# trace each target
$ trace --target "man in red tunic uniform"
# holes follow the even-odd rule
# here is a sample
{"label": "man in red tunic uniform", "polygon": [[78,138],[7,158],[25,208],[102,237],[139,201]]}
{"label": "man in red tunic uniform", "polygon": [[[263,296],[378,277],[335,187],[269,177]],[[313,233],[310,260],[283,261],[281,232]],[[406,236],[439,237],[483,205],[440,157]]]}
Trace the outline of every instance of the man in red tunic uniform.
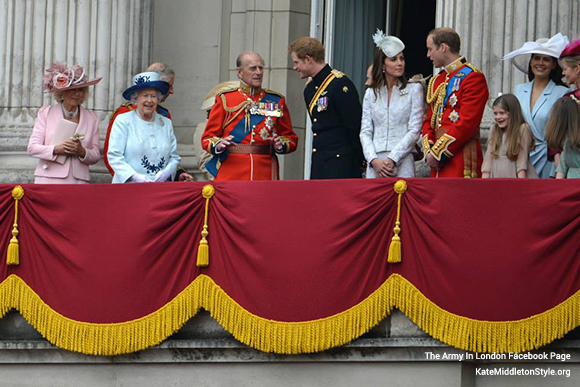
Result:
{"label": "man in red tunic uniform", "polygon": [[430,32],[427,38],[427,55],[437,68],[443,67],[439,74],[430,81],[427,93],[428,113],[423,125],[423,145],[426,162],[431,168],[431,177],[460,177],[471,178],[480,177],[483,158],[479,136],[480,125],[483,113],[489,94],[485,77],[478,68],[472,65],[463,57],[459,55],[460,47],[460,36],[451,28],[439,28]]}
{"label": "man in red tunic uniform", "polygon": [[296,150],[298,139],[292,128],[291,120],[284,96],[273,91],[261,88],[263,76],[263,59],[255,52],[245,52],[239,55],[236,63],[240,86],[223,92],[217,95],[201,140],[202,147],[213,156],[205,165],[207,170],[218,180],[278,180],[278,167],[276,155],[290,153]]}

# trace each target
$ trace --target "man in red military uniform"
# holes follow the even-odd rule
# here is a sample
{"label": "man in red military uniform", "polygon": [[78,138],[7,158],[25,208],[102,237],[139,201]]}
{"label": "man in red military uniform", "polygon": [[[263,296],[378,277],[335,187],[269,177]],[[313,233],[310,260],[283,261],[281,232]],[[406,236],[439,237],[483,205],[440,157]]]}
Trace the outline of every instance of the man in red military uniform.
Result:
{"label": "man in red military uniform", "polygon": [[463,57],[459,55],[460,47],[460,39],[458,34],[450,28],[439,28],[430,32],[427,38],[427,55],[432,61],[435,67],[443,67],[442,71],[430,81],[427,93],[428,113],[423,125],[423,148],[427,164],[431,167],[431,177],[461,177],[470,178],[481,177],[481,167],[483,158],[479,136],[480,123],[489,94],[485,76]]}
{"label": "man in red military uniform", "polygon": [[236,63],[240,86],[223,92],[217,95],[201,140],[203,149],[214,156],[205,164],[207,170],[218,180],[278,180],[278,167],[276,155],[290,153],[296,150],[298,139],[292,128],[291,120],[284,96],[270,90],[261,88],[263,76],[263,59],[255,52],[245,52],[239,55]]}
{"label": "man in red military uniform", "polygon": [[[103,159],[105,164],[111,175],[114,175],[114,171],[109,164],[107,155],[109,144],[109,140],[112,127],[115,120],[118,115],[132,111],[136,109],[136,105],[128,101],[112,112],[107,130],[104,144]],[[175,76],[175,72],[166,64],[161,62],[157,62],[152,64],[148,67],[147,71],[160,73],[161,80],[168,82],[170,86],[168,93],[164,95],[160,101],[160,103],[164,102],[174,91],[173,87]],[[176,181],[194,181],[194,179],[183,167],[178,166],[175,178]],[[172,119],[171,115],[168,109],[167,109],[158,104],[157,112],[165,117]]]}

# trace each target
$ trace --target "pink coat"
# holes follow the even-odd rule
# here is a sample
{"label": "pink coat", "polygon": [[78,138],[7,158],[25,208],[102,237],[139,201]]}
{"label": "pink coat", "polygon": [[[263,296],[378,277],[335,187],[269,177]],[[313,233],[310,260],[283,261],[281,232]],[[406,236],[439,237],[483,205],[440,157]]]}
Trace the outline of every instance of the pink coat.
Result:
{"label": "pink coat", "polygon": [[60,104],[51,106],[44,106],[39,109],[38,116],[29,141],[28,150],[29,155],[40,159],[37,167],[35,171],[35,176],[41,177],[58,178],[64,178],[68,176],[70,170],[74,178],[78,180],[90,181],[89,166],[98,162],[100,158],[99,147],[99,134],[98,130],[99,120],[97,116],[91,111],[86,109],[81,106],[80,119],[76,132],[85,136],[81,143],[86,150],[86,154],[84,158],[72,157],[68,156],[64,164],[60,164],[54,161],[57,156],[53,153],[55,145],[45,145],[50,144],[52,136],[57,127],[58,123],[63,116]]}

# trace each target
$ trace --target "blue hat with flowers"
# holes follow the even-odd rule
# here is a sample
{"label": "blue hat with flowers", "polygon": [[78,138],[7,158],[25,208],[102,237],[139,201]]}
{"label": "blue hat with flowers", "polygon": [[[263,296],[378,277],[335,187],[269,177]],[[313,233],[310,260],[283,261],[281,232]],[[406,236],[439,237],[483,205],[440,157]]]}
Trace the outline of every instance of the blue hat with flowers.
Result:
{"label": "blue hat with flowers", "polygon": [[130,100],[133,93],[141,89],[154,88],[160,91],[164,96],[169,90],[170,86],[168,82],[161,81],[160,76],[157,72],[145,72],[137,74],[133,77],[131,86],[123,92],[123,96],[126,100]]}

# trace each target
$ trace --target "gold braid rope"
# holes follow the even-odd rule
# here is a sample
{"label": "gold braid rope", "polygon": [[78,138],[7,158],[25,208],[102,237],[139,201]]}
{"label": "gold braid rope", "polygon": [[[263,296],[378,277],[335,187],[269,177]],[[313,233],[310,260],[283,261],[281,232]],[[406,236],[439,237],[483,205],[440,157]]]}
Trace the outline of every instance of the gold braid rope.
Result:
{"label": "gold braid rope", "polygon": [[435,129],[436,121],[438,118],[438,114],[439,108],[443,103],[445,97],[448,80],[446,76],[445,82],[442,82],[433,92],[433,85],[435,82],[435,78],[432,78],[429,83],[426,98],[427,103],[431,105],[436,100],[435,104],[432,109],[433,113],[431,119],[431,127]]}

